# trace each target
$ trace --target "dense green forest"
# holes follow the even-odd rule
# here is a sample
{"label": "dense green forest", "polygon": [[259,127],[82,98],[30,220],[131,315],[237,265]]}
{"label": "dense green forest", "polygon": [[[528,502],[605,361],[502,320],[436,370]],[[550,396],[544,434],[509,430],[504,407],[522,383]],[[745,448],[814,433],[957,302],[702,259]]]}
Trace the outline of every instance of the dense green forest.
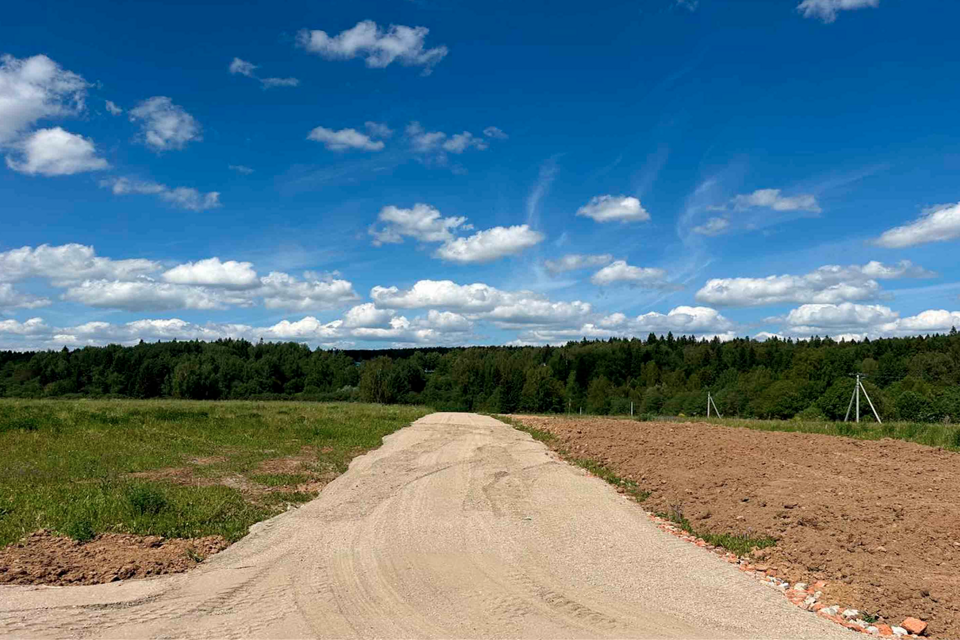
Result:
{"label": "dense green forest", "polygon": [[422,403],[438,409],[501,412],[582,412],[593,414],[627,414],[632,402],[638,415],[704,415],[708,390],[725,416],[769,418],[843,419],[855,383],[850,373],[867,373],[865,385],[882,418],[915,421],[960,421],[960,335],[954,330],[948,335],[845,342],[816,338],[803,341],[767,340],[701,341],[687,337],[573,342],[561,347],[488,347],[405,349],[374,351],[314,350],[297,343],[251,343],[241,340],[146,343],[128,347],[116,345],[34,353],[0,352],[0,394],[9,397],[129,397],[136,398],[360,400],[387,403]]}

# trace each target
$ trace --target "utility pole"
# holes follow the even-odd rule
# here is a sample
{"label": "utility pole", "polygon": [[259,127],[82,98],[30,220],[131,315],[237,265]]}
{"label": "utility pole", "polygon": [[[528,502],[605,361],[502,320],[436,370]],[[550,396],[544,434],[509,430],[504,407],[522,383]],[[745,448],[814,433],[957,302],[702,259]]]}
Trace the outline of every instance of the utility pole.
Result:
{"label": "utility pole", "polygon": [[867,401],[878,424],[883,424],[862,382],[862,378],[867,377],[864,373],[851,374],[856,378],[855,388],[844,420],[846,423],[849,419],[851,410],[855,405],[856,411],[856,422],[860,423],[860,392],[862,392]]}
{"label": "utility pole", "polygon": [[714,412],[718,418],[723,418],[719,411],[714,401],[710,392],[708,392],[707,405],[707,416],[709,419],[710,415],[711,403]]}

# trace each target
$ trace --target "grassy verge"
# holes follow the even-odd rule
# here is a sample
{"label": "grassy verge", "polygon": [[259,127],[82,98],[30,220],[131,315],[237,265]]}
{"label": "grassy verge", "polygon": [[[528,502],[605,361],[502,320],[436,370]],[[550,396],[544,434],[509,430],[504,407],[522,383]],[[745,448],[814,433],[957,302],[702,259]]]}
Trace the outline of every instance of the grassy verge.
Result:
{"label": "grassy verge", "polygon": [[[567,461],[587,470],[598,477],[615,486],[619,487],[622,492],[642,503],[652,494],[642,489],[635,481],[623,478],[607,467],[595,460],[574,457],[565,449],[556,445],[556,436],[550,432],[526,425],[520,421],[504,415],[492,415],[497,419],[531,435],[535,439],[545,443]],[[657,513],[658,516],[673,522],[685,531],[702,539],[709,544],[724,548],[740,556],[744,556],[755,550],[776,545],[776,539],[768,537],[753,537],[746,534],[718,534],[707,531],[697,531],[682,514],[682,508],[677,506],[668,513]]]}
{"label": "grassy verge", "polygon": [[729,427],[744,428],[765,431],[793,432],[819,434],[866,440],[875,440],[890,438],[930,446],[960,451],[960,424],[897,422],[888,422],[881,424],[874,422],[831,422],[792,420],[771,420],[728,418],[689,418],[659,417],[652,420],[688,422],[705,422]]}
{"label": "grassy verge", "polygon": [[24,535],[44,527],[83,540],[105,531],[172,537],[220,535],[232,541],[244,536],[249,526],[283,510],[288,504],[309,501],[317,492],[301,490],[303,483],[313,481],[317,486],[346,470],[351,458],[380,445],[382,437],[430,412],[427,408],[349,404],[161,401],[48,401],[0,400],[0,451],[4,451],[0,474],[0,547],[15,541]]}
{"label": "grassy verge", "polygon": [[712,545],[724,548],[740,556],[745,556],[756,550],[774,546],[778,540],[768,536],[753,537],[746,534],[732,534],[726,533],[718,534],[707,531],[696,530],[690,522],[683,516],[681,507],[674,507],[670,513],[656,513],[659,517],[669,520],[688,533],[697,537]]}

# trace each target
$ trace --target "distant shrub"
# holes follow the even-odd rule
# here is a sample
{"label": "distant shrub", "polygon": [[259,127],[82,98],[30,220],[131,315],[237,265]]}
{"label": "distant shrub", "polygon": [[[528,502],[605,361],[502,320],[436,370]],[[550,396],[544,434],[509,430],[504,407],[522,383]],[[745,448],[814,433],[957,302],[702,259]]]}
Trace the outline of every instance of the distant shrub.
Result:
{"label": "distant shrub", "polygon": [[799,421],[820,422],[828,420],[821,410],[815,405],[811,405],[796,414],[794,419]]}

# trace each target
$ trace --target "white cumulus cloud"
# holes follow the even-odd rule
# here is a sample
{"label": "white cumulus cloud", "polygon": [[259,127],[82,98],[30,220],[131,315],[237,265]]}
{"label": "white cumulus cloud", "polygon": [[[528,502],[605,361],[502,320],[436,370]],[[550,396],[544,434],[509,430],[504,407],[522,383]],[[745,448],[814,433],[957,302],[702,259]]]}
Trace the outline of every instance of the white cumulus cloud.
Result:
{"label": "white cumulus cloud", "polygon": [[336,308],[359,299],[351,282],[335,276],[306,272],[302,280],[283,272],[273,272],[261,278],[261,288],[254,293],[263,297],[265,306],[272,309],[307,310]]}
{"label": "white cumulus cloud", "polygon": [[426,308],[456,312],[472,319],[490,320],[502,327],[537,325],[550,325],[583,320],[592,312],[591,304],[580,301],[552,301],[542,295],[529,291],[504,291],[483,283],[461,285],[449,280],[419,280],[410,289],[402,290],[396,287],[374,286],[369,295],[378,309],[409,309]]}
{"label": "white cumulus cloud", "polygon": [[223,309],[231,302],[216,293],[201,287],[189,287],[147,280],[131,281],[86,280],[81,283],[68,287],[62,299],[97,308],[107,308],[131,311],[163,311],[181,309],[195,309],[202,310]]}
{"label": "white cumulus cloud", "polygon": [[105,107],[110,114],[115,116],[122,114],[124,110],[117,105],[113,102],[109,100],[105,100]]}
{"label": "white cumulus cloud", "polygon": [[790,311],[783,321],[788,326],[791,333],[808,335],[819,334],[834,334],[840,332],[854,332],[897,321],[900,315],[888,307],[880,305],[865,305],[846,302],[838,304],[807,304]]}
{"label": "white cumulus cloud", "polygon": [[421,242],[448,242],[454,239],[453,231],[458,229],[469,230],[473,227],[466,224],[467,217],[442,217],[438,209],[426,204],[418,203],[411,208],[407,209],[389,205],[381,209],[377,219],[381,226],[373,225],[368,230],[374,239],[372,244],[379,246],[386,243],[391,244],[402,243],[405,236]]}
{"label": "white cumulus cloud", "polygon": [[544,264],[547,270],[553,274],[557,274],[590,268],[601,267],[607,265],[613,261],[613,256],[609,254],[592,255],[574,254],[567,254],[556,260],[547,260]]}
{"label": "white cumulus cloud", "polygon": [[488,143],[481,138],[474,136],[467,130],[462,133],[453,135],[442,144],[442,148],[446,151],[457,154],[461,154],[468,149],[473,147],[479,150],[484,150],[488,148]]}
{"label": "white cumulus cloud", "polygon": [[489,126],[484,129],[483,132],[484,135],[490,138],[499,139],[507,139],[509,136],[499,128],[494,126]]}
{"label": "white cumulus cloud", "polygon": [[49,299],[24,293],[16,290],[11,283],[0,283],[0,311],[9,309],[22,308],[32,309],[50,305]]}
{"label": "white cumulus cloud", "polygon": [[333,36],[322,30],[301,30],[297,37],[298,44],[307,51],[318,54],[328,59],[349,59],[359,56],[363,57],[367,66],[371,68],[385,68],[395,61],[407,66],[423,66],[426,74],[441,60],[447,55],[448,51],[445,45],[427,49],[424,42],[430,30],[425,27],[411,27],[400,25],[392,25],[387,29],[381,29],[375,22],[367,20],[360,22],[352,28]]}
{"label": "white cumulus cloud", "polygon": [[567,341],[583,338],[602,339],[614,337],[627,338],[646,338],[651,332],[660,336],[670,333],[706,339],[718,338],[725,341],[734,339],[736,335],[736,325],[713,308],[681,306],[671,310],[666,314],[651,312],[631,319],[620,313],[613,314],[598,321],[583,324],[578,327],[555,329],[536,329],[521,334],[520,342],[530,344],[560,344]]}
{"label": "white cumulus cloud", "polygon": [[229,72],[232,74],[238,74],[250,77],[254,77],[254,72],[257,66],[250,62],[235,57],[232,61],[229,67]]}
{"label": "white cumulus cloud", "polygon": [[758,306],[787,303],[814,304],[838,304],[843,302],[868,300],[877,296],[881,290],[878,280],[909,278],[928,278],[936,275],[905,260],[895,265],[887,265],[874,261],[862,266],[854,265],[845,267],[836,265],[823,266],[805,275],[781,275],[762,278],[731,278],[711,279],[697,292],[696,299],[700,302],[718,306]]}
{"label": "white cumulus cloud", "polygon": [[259,286],[260,282],[251,262],[239,262],[230,260],[223,262],[217,257],[195,261],[179,265],[163,273],[161,278],[167,282],[176,284],[218,287],[237,289],[247,289]]}
{"label": "white cumulus cloud", "polygon": [[387,124],[371,121],[367,121],[364,126],[370,136],[376,138],[388,138],[392,136],[394,132]]}
{"label": "white cumulus cloud", "polygon": [[19,152],[19,160],[7,155],[6,164],[13,170],[30,175],[59,176],[106,169],[110,166],[106,160],[97,156],[95,145],[90,139],[66,131],[58,126],[54,128],[37,130],[13,147]]}
{"label": "white cumulus cloud", "polygon": [[65,70],[47,56],[41,55],[20,59],[8,55],[0,56],[0,146],[14,141],[40,119],[78,115],[84,111],[86,94],[89,83],[78,74]]}
{"label": "white cumulus cloud", "polygon": [[490,311],[506,299],[505,293],[491,286],[481,283],[461,285],[449,280],[438,281],[432,280],[421,280],[408,290],[401,290],[396,287],[374,286],[369,296],[379,307],[404,309],[427,308],[431,307],[451,309],[464,312]]}
{"label": "white cumulus cloud", "polygon": [[704,224],[693,228],[692,231],[697,234],[708,236],[715,236],[723,234],[728,230],[730,223],[727,219],[718,217],[713,217]]}
{"label": "white cumulus cloud", "polygon": [[157,271],[160,267],[159,263],[144,259],[115,260],[95,255],[95,247],[72,243],[58,246],[42,245],[35,247],[26,246],[0,253],[0,281],[14,282],[36,277],[47,278],[56,283],[73,282],[85,279],[116,279],[125,280],[134,279]]}
{"label": "white cumulus cloud", "polygon": [[350,149],[356,149],[366,151],[381,151],[385,145],[383,141],[370,139],[371,137],[352,128],[347,128],[339,130],[332,130],[318,125],[308,135],[306,139],[323,143],[328,150],[337,151],[344,151]]}
{"label": "white cumulus cloud", "polygon": [[38,334],[48,332],[49,328],[42,318],[36,317],[22,322],[12,319],[0,321],[0,334],[7,333],[7,334],[26,335]]}
{"label": "white cumulus cloud", "polygon": [[436,250],[435,255],[444,260],[461,264],[480,263],[490,262],[508,256],[517,254],[542,242],[544,238],[543,234],[532,229],[527,224],[508,227],[497,227],[480,231],[466,238],[462,237],[444,244]]}
{"label": "white cumulus cloud", "polygon": [[646,268],[629,265],[626,261],[619,260],[597,271],[591,278],[591,282],[597,285],[604,286],[620,283],[625,283],[637,287],[657,289],[677,289],[678,286],[668,281],[666,271],[658,268]]}
{"label": "white cumulus cloud", "polygon": [[875,244],[888,248],[903,248],[933,242],[941,242],[953,240],[960,238],[960,203],[940,205],[925,210],[921,217],[911,223],[888,230],[875,240]]}
{"label": "white cumulus cloud", "polygon": [[638,198],[625,196],[602,195],[593,197],[589,202],[578,209],[576,215],[590,218],[598,222],[625,222],[646,221],[650,220],[650,215],[642,206]]}
{"label": "white cumulus cloud", "polygon": [[353,307],[344,314],[344,325],[348,327],[382,327],[389,326],[390,322],[396,315],[395,311],[388,309],[378,309],[374,303],[365,303]]}
{"label": "white cumulus cloud", "polygon": [[170,97],[155,96],[141,102],[128,113],[131,121],[140,122],[144,143],[157,152],[175,149],[182,149],[189,142],[202,140],[201,127],[197,120],[180,106],[173,103]]}

